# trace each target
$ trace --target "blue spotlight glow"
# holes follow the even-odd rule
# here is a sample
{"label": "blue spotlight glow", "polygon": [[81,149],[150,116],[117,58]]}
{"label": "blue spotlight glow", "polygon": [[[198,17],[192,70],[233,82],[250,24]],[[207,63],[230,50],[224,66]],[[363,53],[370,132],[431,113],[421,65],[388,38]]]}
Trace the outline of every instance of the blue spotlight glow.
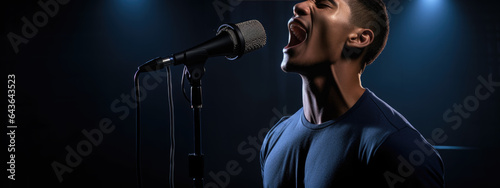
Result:
{"label": "blue spotlight glow", "polygon": [[473,150],[478,149],[473,147],[457,146],[447,146],[441,145],[437,145],[432,147],[436,148],[434,149],[443,150]]}
{"label": "blue spotlight glow", "polygon": [[427,5],[438,5],[443,1],[445,0],[419,0],[421,1]]}

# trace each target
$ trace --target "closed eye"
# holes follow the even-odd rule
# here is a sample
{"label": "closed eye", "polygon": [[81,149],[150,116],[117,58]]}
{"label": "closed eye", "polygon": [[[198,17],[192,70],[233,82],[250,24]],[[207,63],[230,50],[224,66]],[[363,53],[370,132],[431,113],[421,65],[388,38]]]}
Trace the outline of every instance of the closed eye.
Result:
{"label": "closed eye", "polygon": [[319,8],[334,8],[332,7],[337,5],[336,2],[335,2],[332,0],[318,0],[316,1],[315,2],[316,6]]}
{"label": "closed eye", "polygon": [[319,8],[329,8],[331,7],[327,4],[321,3],[316,3],[316,6]]}

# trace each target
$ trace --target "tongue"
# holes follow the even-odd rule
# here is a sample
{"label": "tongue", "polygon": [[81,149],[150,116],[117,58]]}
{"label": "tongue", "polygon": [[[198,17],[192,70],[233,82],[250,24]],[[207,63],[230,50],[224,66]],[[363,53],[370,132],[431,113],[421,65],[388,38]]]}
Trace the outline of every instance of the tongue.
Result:
{"label": "tongue", "polygon": [[291,24],[290,28],[291,38],[288,46],[291,47],[297,45],[301,43],[305,40],[306,36],[306,33],[305,29],[300,26],[295,24]]}

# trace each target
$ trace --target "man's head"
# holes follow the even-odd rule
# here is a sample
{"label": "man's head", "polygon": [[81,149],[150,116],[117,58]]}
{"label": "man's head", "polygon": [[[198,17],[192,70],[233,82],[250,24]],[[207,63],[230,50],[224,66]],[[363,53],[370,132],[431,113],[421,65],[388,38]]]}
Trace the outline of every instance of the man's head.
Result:
{"label": "man's head", "polygon": [[282,70],[307,74],[311,71],[321,69],[344,60],[353,60],[359,63],[360,71],[364,66],[373,62],[383,49],[386,43],[389,30],[389,23],[385,4],[380,0],[308,0],[295,5],[293,10],[294,16],[289,22],[288,26],[290,31],[289,43],[284,49],[284,59],[283,57]]}

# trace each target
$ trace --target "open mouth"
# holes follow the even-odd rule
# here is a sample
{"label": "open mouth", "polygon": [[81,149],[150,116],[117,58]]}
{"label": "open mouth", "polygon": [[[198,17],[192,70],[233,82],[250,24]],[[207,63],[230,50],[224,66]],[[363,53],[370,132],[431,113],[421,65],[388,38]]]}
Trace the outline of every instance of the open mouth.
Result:
{"label": "open mouth", "polygon": [[300,44],[305,41],[305,40],[307,37],[307,32],[305,28],[300,24],[295,22],[292,22],[289,26],[290,35],[289,44],[284,48],[291,48]]}

